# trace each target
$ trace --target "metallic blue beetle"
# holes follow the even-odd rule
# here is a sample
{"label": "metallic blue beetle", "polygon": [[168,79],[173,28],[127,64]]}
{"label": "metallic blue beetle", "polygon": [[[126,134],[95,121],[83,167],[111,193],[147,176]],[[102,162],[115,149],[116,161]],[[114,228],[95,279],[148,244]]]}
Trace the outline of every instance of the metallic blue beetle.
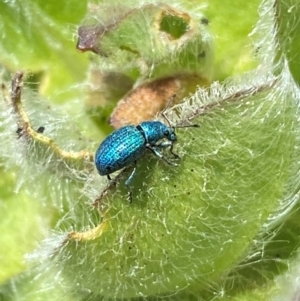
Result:
{"label": "metallic blue beetle", "polygon": [[[134,164],[134,168],[131,174],[126,181],[125,184],[129,191],[130,195],[130,203],[132,200],[132,194],[129,185],[135,173],[136,167],[136,162],[144,153],[148,149],[152,151],[157,156],[169,164],[174,166],[178,165],[167,160],[163,155],[161,151],[164,148],[170,147],[170,151],[176,159],[180,157],[173,152],[173,144],[177,139],[174,128],[170,127],[159,121],[146,121],[136,126],[132,125],[125,126],[113,132],[107,137],[103,141],[98,148],[95,155],[95,165],[100,175],[107,175],[108,179],[111,181],[110,174],[131,164]],[[189,125],[195,127],[196,125]]]}

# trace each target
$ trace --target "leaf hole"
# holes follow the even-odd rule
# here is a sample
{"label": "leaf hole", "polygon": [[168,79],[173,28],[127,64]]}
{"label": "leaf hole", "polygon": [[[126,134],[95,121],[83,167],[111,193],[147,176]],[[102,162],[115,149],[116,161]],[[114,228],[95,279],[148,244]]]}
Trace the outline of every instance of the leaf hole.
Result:
{"label": "leaf hole", "polygon": [[175,14],[174,12],[170,13],[169,11],[164,11],[162,14],[160,24],[160,30],[167,33],[168,34],[174,39],[178,39],[182,37],[189,29],[189,23],[190,17],[186,14],[181,14],[180,16],[176,15]]}

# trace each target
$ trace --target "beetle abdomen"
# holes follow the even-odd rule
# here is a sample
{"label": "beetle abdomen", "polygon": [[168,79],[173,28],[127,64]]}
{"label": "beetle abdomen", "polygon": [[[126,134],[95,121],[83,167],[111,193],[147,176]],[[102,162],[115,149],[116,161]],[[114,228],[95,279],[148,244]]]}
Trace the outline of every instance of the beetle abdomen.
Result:
{"label": "beetle abdomen", "polygon": [[117,130],[108,136],[100,145],[95,155],[95,164],[100,175],[107,175],[115,171],[119,170],[128,165],[132,163],[140,157],[141,157],[146,148],[145,144],[145,140],[143,136],[138,129],[134,126],[126,126]]}

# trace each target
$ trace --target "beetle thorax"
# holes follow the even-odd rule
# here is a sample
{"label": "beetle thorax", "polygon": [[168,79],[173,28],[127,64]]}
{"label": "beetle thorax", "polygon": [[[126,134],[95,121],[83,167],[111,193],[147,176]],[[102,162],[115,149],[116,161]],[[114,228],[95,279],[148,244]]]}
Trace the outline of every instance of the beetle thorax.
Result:
{"label": "beetle thorax", "polygon": [[176,135],[174,129],[165,125],[165,124],[159,121],[145,121],[147,122],[143,122],[139,125],[143,132],[146,142],[150,144],[150,145],[154,145],[160,140],[165,138],[166,139],[173,142],[176,141]]}

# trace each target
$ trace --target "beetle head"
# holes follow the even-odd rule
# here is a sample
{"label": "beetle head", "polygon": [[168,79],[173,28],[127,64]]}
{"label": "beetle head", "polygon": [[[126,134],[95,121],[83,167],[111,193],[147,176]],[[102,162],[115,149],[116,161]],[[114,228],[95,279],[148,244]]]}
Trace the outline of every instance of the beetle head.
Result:
{"label": "beetle head", "polygon": [[164,138],[168,139],[170,141],[174,142],[178,139],[177,138],[175,131],[175,128],[173,127],[168,127],[166,125],[164,131],[163,129]]}

